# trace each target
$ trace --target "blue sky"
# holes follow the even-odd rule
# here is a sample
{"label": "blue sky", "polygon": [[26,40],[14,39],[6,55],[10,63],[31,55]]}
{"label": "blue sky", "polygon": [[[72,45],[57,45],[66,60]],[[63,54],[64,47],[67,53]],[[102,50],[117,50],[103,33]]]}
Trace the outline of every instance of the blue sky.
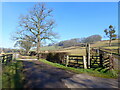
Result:
{"label": "blue sky", "polygon": [[[107,38],[104,38],[105,34],[104,34],[103,30],[109,27],[109,25],[111,25],[115,26],[117,31],[118,31],[118,3],[116,2],[74,2],[47,2],[46,5],[48,8],[52,8],[53,10],[54,19],[55,19],[57,25],[54,30],[55,32],[59,33],[60,37],[57,41],[65,40],[73,38],[78,38],[87,37],[91,35],[98,34],[102,36],[104,40],[105,39]],[[2,3],[2,44],[0,41],[0,45],[2,45],[2,47],[11,48],[14,46],[14,41],[12,41],[10,40],[11,34],[12,34],[17,30],[16,27],[18,26],[19,16],[22,14],[27,14],[27,11],[31,8],[32,8],[35,3],[31,2],[4,2],[6,3]]]}

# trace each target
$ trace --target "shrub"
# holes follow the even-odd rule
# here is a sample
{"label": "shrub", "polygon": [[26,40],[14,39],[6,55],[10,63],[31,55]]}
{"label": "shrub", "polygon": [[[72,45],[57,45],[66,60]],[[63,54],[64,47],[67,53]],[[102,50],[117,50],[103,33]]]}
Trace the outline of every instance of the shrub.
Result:
{"label": "shrub", "polygon": [[40,53],[40,58],[45,59],[47,58],[48,53]]}
{"label": "shrub", "polygon": [[69,54],[65,52],[54,52],[52,53],[48,53],[46,59],[46,60],[56,63],[60,63],[60,64],[64,63],[64,56]]}
{"label": "shrub", "polygon": [[53,55],[54,57],[53,53],[48,53],[46,59],[46,60],[54,62],[53,59]]}
{"label": "shrub", "polygon": [[30,51],[29,54],[30,52],[29,56],[36,56],[38,54],[34,51]]}

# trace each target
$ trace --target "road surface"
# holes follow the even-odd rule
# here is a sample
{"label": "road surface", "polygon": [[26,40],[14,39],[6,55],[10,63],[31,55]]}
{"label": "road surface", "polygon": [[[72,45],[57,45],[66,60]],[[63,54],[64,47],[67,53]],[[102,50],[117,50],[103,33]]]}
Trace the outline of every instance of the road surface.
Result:
{"label": "road surface", "polygon": [[24,82],[25,84],[24,83],[24,88],[118,88],[118,83],[117,79],[108,79],[97,77],[90,76],[85,74],[77,74],[64,70],[63,70],[59,68],[54,67],[44,63],[36,60],[30,61],[26,61],[24,60],[23,62],[24,66],[23,73],[24,73],[26,77]]}

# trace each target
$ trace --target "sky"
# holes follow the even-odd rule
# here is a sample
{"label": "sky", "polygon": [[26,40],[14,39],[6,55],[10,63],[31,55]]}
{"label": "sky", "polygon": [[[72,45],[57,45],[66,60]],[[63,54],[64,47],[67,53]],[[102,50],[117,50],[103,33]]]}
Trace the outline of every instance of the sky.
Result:
{"label": "sky", "polygon": [[[116,2],[46,2],[46,6],[53,9],[53,17],[57,24],[54,30],[52,30],[58,33],[60,37],[57,41],[60,42],[58,41],[66,40],[74,38],[81,38],[86,37],[97,34],[101,35],[103,38],[103,40],[108,39],[108,38],[103,37],[105,36],[104,29],[108,28],[110,24],[111,25],[115,26],[117,33],[118,31],[118,3]],[[14,46],[15,41],[12,41],[11,39],[11,35],[18,30],[17,29],[20,14],[21,15],[25,15],[29,12],[27,11],[34,6],[35,2],[3,2],[2,5],[2,23],[0,27],[2,27],[0,31],[1,35],[0,33],[0,47],[9,48],[13,48]]]}
{"label": "sky", "polygon": [[[118,2],[120,0],[34,0],[34,2]],[[0,0],[3,2],[33,2],[33,0]]]}

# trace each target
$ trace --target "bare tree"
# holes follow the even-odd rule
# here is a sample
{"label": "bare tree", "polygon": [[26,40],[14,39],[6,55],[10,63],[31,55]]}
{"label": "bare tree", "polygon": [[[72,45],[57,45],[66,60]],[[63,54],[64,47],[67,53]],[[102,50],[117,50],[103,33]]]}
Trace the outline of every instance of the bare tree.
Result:
{"label": "bare tree", "polygon": [[55,26],[55,22],[52,18],[52,11],[54,10],[45,7],[47,6],[43,3],[39,3],[37,4],[32,8],[30,10],[28,14],[26,15],[22,15],[20,18],[20,20],[19,25],[20,25],[19,29],[21,29],[16,33],[20,36],[15,39],[23,39],[24,36],[30,37],[31,36],[35,38],[31,40],[35,43],[36,43],[37,47],[37,52],[38,58],[39,60],[39,56],[41,44],[42,41],[47,39],[48,40],[54,40],[52,39],[56,38],[57,34],[52,31]]}
{"label": "bare tree", "polygon": [[28,36],[30,37],[26,37],[22,40],[20,40],[16,41],[16,42],[14,46],[16,47],[20,47],[26,51],[26,55],[28,55],[29,50],[33,47],[35,46],[35,45],[32,40],[32,37]]}
{"label": "bare tree", "polygon": [[105,29],[104,31],[106,35],[109,39],[109,46],[111,46],[111,43],[112,39],[116,39],[117,35],[114,33],[116,32],[114,27],[111,25],[110,24],[109,29]]}

